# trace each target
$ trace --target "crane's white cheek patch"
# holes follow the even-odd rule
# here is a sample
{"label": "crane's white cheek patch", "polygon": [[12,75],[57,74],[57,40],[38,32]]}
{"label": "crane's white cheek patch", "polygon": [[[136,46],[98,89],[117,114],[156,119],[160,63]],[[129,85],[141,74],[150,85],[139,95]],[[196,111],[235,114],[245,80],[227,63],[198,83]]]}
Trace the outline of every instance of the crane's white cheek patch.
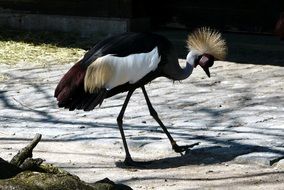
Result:
{"label": "crane's white cheek patch", "polygon": [[149,73],[149,72],[154,71],[157,67],[161,59],[158,53],[158,49],[156,46],[151,52],[145,53],[134,54],[124,57],[118,57],[114,55],[107,55],[103,57],[104,61],[105,62],[109,64],[113,70],[112,75],[110,79],[105,85],[105,87],[109,90],[115,87],[128,82],[131,84],[135,83],[141,79]]}

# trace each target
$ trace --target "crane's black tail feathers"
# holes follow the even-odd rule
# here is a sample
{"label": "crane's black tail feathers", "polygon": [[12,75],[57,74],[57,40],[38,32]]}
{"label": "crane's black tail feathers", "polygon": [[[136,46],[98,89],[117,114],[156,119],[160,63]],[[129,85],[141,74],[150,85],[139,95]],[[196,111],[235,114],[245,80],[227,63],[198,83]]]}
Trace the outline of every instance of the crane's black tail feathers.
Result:
{"label": "crane's black tail feathers", "polygon": [[70,110],[68,111],[72,111],[76,109],[79,110],[90,111],[94,109],[97,105],[101,105],[106,95],[106,91],[107,90],[103,89],[97,93],[94,94],[86,93],[82,91],[81,92],[83,93],[75,93],[77,94],[73,96],[71,100],[58,102],[58,106],[61,107],[68,109]]}
{"label": "crane's black tail feathers", "polygon": [[61,107],[68,109],[72,111],[76,109],[87,111],[93,110],[96,106],[101,104],[106,96],[107,92],[107,90],[105,89],[101,89],[95,93],[93,93],[85,92],[84,87],[84,79],[86,71],[86,69],[82,68],[79,64],[75,64],[64,76],[59,83],[56,88],[54,95],[57,99],[58,103],[58,106]]}

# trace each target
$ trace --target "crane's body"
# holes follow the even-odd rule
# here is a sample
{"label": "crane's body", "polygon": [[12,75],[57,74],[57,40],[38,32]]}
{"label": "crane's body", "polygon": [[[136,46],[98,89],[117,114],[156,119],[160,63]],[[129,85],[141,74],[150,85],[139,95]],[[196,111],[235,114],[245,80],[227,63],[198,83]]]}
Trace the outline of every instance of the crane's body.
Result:
{"label": "crane's body", "polygon": [[[98,43],[90,50],[86,54],[77,64],[75,64],[63,78],[57,88],[55,94],[59,102],[59,106],[67,108],[71,110],[78,109],[92,110],[97,104],[102,102],[104,97],[105,98],[112,96],[118,93],[127,91],[131,88],[136,88],[147,83],[160,76],[164,76],[174,80],[179,80],[184,76],[179,76],[178,73],[174,77],[173,72],[180,68],[175,50],[170,41],[160,35],[148,33],[125,33],[125,34],[114,36],[106,39]],[[99,96],[102,92],[105,96]]]}
{"label": "crane's body", "polygon": [[[173,139],[159,118],[151,103],[144,87],[144,85],[158,77],[166,77],[172,80],[182,80],[190,76],[195,66],[200,65],[204,70],[208,76],[210,76],[209,69],[213,64],[215,58],[221,55],[226,50],[224,42],[218,33],[203,29],[208,37],[204,37],[201,30],[201,37],[195,34],[189,39],[188,44],[190,51],[186,59],[187,63],[184,68],[179,65],[177,54],[171,42],[161,35],[150,33],[126,33],[110,37],[97,43],[94,47],[89,50],[82,59],[75,64],[62,78],[55,91],[55,97],[57,98],[59,107],[63,107],[70,110],[81,109],[88,111],[92,110],[98,105],[102,104],[104,99],[115,95],[122,92],[128,92],[127,96],[117,119],[117,121],[121,134],[126,154],[125,163],[129,165],[138,165],[132,159],[129,152],[122,126],[122,119],[129,100],[135,89],[142,88],[150,113],[162,128],[168,137],[175,151],[180,153],[194,145],[184,146],[178,146]],[[219,46],[211,47],[219,43]],[[217,48],[223,48],[222,52]]]}

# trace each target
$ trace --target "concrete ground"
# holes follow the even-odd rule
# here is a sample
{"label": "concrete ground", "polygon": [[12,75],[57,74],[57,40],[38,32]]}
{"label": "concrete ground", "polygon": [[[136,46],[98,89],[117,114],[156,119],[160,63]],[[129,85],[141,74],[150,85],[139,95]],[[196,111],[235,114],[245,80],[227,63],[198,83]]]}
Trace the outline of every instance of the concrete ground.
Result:
{"label": "concrete ground", "polygon": [[236,62],[216,62],[211,70],[212,76],[209,80],[200,68],[195,69],[193,74],[185,81],[172,83],[169,79],[160,78],[145,86],[150,98],[160,117],[178,143],[182,145],[200,142],[200,144],[182,156],[172,151],[167,138],[158,125],[149,115],[147,107],[140,89],[136,90],[125,113],[124,122],[125,131],[132,155],[135,160],[153,161],[146,169],[124,168],[120,163],[124,158],[124,152],[119,132],[116,125],[116,119],[126,94],[120,94],[104,101],[101,107],[91,112],[76,111],[72,112],[57,108],[56,102],[53,96],[54,88],[62,76],[72,65],[62,65],[38,66],[22,65],[10,66],[0,63],[0,157],[8,160],[37,133],[41,133],[44,137],[34,151],[34,157],[44,158],[49,163],[53,163],[77,175],[83,180],[91,183],[106,177],[114,181],[129,185],[134,189],[283,189],[284,185],[284,67],[278,64],[259,64],[255,63],[256,58],[252,63]]}

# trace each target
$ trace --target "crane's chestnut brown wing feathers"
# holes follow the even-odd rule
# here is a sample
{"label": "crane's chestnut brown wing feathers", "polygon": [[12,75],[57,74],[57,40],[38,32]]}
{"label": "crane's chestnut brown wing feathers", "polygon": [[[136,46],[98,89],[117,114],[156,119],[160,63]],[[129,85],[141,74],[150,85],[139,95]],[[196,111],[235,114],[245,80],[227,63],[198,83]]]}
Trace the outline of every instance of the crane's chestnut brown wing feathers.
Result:
{"label": "crane's chestnut brown wing feathers", "polygon": [[[110,54],[114,55],[118,57],[125,57],[129,55],[140,53],[150,52],[153,48],[158,47],[158,51],[163,48],[168,49],[165,47],[171,44],[163,37],[159,35],[147,33],[125,33],[108,38],[99,42],[85,54],[83,58],[72,67],[63,77],[57,86],[55,92],[54,96],[57,98],[59,107],[67,108],[70,110],[79,109],[83,109],[87,111],[94,109],[98,104],[101,104],[105,97],[110,97],[107,95],[108,91],[104,88],[97,89],[91,93],[85,91],[84,86],[84,82],[85,76],[89,66],[93,63],[99,58],[106,55]],[[163,57],[167,57],[162,55],[161,56],[161,64],[163,61]]]}

